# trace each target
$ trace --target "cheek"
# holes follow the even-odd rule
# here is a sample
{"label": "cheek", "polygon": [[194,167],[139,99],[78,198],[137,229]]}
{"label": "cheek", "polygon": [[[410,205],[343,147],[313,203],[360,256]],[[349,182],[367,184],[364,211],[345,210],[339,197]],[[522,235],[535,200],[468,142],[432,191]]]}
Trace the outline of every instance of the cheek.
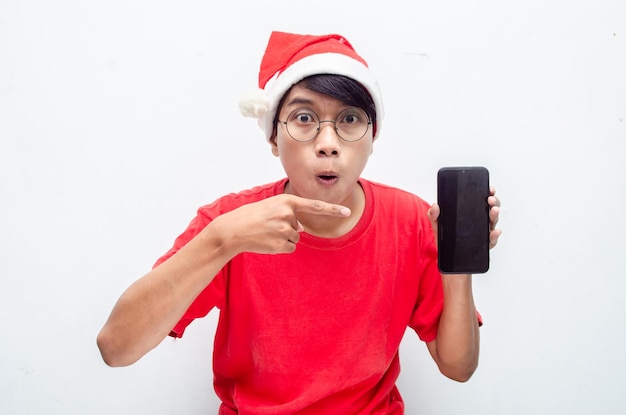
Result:
{"label": "cheek", "polygon": [[283,166],[288,167],[286,166],[301,164],[300,158],[302,149],[296,146],[301,143],[295,143],[292,139],[278,136],[276,140],[276,145],[273,146],[273,152],[275,156],[279,157]]}
{"label": "cheek", "polygon": [[373,143],[371,139],[371,137],[368,142],[362,143],[364,144],[362,148],[360,149],[362,157],[363,157],[367,160],[369,157],[373,152]]}
{"label": "cheek", "polygon": [[292,139],[287,133],[284,129],[279,129],[276,135],[275,139],[277,151],[281,157],[282,156],[288,154],[292,155],[296,155],[304,152],[308,144],[314,142],[304,143],[298,142]]}

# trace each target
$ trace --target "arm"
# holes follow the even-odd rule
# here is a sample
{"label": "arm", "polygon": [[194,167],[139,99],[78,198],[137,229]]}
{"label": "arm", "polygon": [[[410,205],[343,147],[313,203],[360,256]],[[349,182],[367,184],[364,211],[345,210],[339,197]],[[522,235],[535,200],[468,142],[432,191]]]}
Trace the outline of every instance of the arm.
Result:
{"label": "arm", "polygon": [[472,275],[442,275],[442,281],[444,296],[444,306],[440,321],[436,339],[426,344],[428,349],[442,374],[454,380],[465,382],[471,377],[478,365],[479,349],[479,331],[472,291]]}
{"label": "arm", "polygon": [[[478,366],[480,337],[478,321],[473,296],[471,275],[441,274],[444,299],[444,304],[437,334],[437,339],[427,343],[428,349],[442,374],[454,380],[462,382],[469,380]],[[498,222],[500,202],[495,196],[495,189],[491,187],[488,202],[490,206],[490,249],[495,246],[501,234],[501,230],[495,228]],[[439,208],[435,203],[429,211],[429,215],[435,235],[435,242],[437,239],[437,221],[439,214]]]}
{"label": "arm", "polygon": [[97,338],[97,343],[104,361],[111,366],[126,366],[135,362],[159,344],[169,333],[194,300],[228,261],[241,252],[272,253],[290,253],[294,251],[302,228],[296,217],[297,212],[343,217],[351,215],[346,207],[301,198],[291,195],[280,195],[240,207],[215,219],[193,239],[170,258],[135,282],[121,295]]}
{"label": "arm", "polygon": [[160,343],[168,334],[195,298],[205,286],[209,284],[226,262],[234,255],[235,251],[224,243],[218,224],[213,222],[169,259],[132,284],[121,296],[115,305],[107,321],[97,337],[97,343],[105,363],[111,366],[126,366],[132,364]]}

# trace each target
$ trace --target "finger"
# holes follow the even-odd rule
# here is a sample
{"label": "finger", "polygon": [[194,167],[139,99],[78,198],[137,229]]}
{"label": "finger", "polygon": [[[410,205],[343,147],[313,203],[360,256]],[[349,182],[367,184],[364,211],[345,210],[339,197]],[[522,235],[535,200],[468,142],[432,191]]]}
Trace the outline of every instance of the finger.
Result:
{"label": "finger", "polygon": [[300,232],[302,231],[295,231],[297,232],[292,232],[289,236],[287,240],[289,242],[296,244],[299,242],[300,238]]}
{"label": "finger", "polygon": [[292,205],[295,212],[300,212],[331,216],[349,217],[351,213],[350,209],[341,205],[328,203],[323,201],[302,198],[294,195],[292,199],[293,200]]}
{"label": "finger", "polygon": [[499,207],[501,206],[501,202],[498,197],[491,195],[493,196],[489,196],[487,201],[488,201],[489,206],[492,207],[496,206]]}
{"label": "finger", "polygon": [[302,224],[298,221],[296,221],[297,223],[296,228],[295,228],[297,232],[303,232],[304,230],[304,228]]}
{"label": "finger", "polygon": [[490,229],[493,230],[497,224],[499,220],[499,212],[500,208],[496,206],[493,206],[489,211]]}
{"label": "finger", "polygon": [[490,232],[489,237],[489,247],[490,249],[496,246],[498,242],[500,235],[501,237],[502,231],[499,229],[495,229]]}
{"label": "finger", "polygon": [[440,214],[440,208],[437,203],[433,203],[428,211],[428,215],[431,222],[436,223]]}
{"label": "finger", "polygon": [[433,234],[434,239],[436,246],[438,243],[438,226],[437,224],[438,218],[440,214],[440,208],[437,203],[435,203],[428,209],[427,214],[431,222],[431,227]]}

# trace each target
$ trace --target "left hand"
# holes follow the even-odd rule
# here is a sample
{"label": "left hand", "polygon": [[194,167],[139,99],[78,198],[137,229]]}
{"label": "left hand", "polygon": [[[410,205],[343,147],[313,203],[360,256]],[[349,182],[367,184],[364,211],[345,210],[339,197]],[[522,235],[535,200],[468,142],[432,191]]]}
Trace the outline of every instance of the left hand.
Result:
{"label": "left hand", "polygon": [[[500,236],[502,234],[502,230],[496,227],[499,220],[499,216],[501,203],[499,199],[495,195],[496,192],[494,187],[490,185],[490,195],[487,200],[489,207],[490,205],[489,216],[490,222],[489,247],[490,249],[496,246]],[[438,233],[437,221],[440,213],[440,209],[437,203],[434,203],[428,211],[428,214],[435,237],[435,242],[437,242],[437,231]]]}

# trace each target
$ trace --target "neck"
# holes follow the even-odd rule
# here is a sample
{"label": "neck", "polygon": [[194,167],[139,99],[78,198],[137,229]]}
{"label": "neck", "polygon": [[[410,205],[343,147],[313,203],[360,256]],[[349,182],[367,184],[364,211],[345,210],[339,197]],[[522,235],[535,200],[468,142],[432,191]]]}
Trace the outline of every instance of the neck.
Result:
{"label": "neck", "polygon": [[360,184],[357,184],[353,191],[347,199],[339,203],[351,209],[351,215],[346,218],[305,213],[298,213],[298,219],[307,233],[317,237],[328,238],[336,238],[344,235],[354,228],[359,221],[365,209],[365,194]]}

